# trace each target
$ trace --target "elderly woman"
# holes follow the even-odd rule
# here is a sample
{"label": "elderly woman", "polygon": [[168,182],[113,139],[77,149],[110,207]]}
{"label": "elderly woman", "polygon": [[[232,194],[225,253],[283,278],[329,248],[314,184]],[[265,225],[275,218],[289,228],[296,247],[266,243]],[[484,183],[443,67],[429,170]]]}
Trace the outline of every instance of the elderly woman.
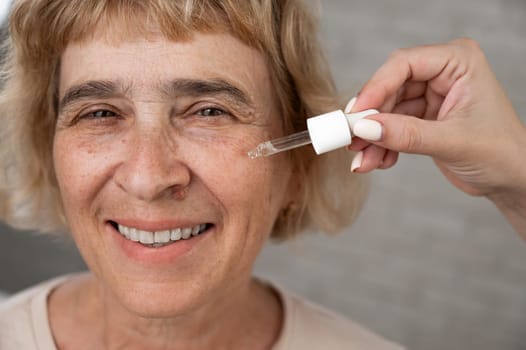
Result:
{"label": "elderly woman", "polygon": [[[270,349],[319,348],[327,344],[388,349],[394,347],[344,320],[251,277],[252,264],[269,236],[285,240],[311,224],[332,231],[347,223],[358,210],[364,187],[343,169],[338,184],[338,152],[318,158],[309,150],[255,160],[249,158],[246,152],[262,141],[304,128],[305,117],[337,108],[333,85],[316,40],[316,27],[300,1],[180,1],[22,0],[15,3],[10,21],[10,40],[5,68],[6,82],[1,96],[3,189],[2,213],[6,221],[17,227],[70,232],[92,273],[55,279],[15,299],[1,314],[1,349]],[[331,186],[346,188],[345,192],[331,190]],[[332,177],[324,176],[325,169],[331,169]]]}
{"label": "elderly woman", "polygon": [[[394,349],[399,348],[333,313],[250,276],[254,261],[269,236],[282,241],[312,226],[328,232],[340,230],[354,218],[362,201],[365,185],[340,164],[346,152],[336,151],[317,158],[309,148],[254,160],[246,152],[262,141],[305,129],[305,118],[338,108],[330,73],[316,40],[316,26],[301,1],[241,0],[210,1],[126,0],[18,0],[13,9],[4,73],[6,81],[0,97],[2,177],[0,184],[0,208],[3,219],[17,228],[70,232],[89,268],[90,274],[64,276],[32,288],[8,301],[0,311],[0,349]],[[395,164],[398,150],[420,152],[424,144],[404,142],[386,114],[356,124],[354,133],[362,138],[352,146],[359,152],[352,165],[355,173]],[[426,92],[427,84],[405,84],[404,70],[396,74],[391,62],[362,91],[353,109],[377,107],[383,111],[422,116],[424,103],[404,103],[404,99],[417,100]],[[517,119],[512,109],[507,111],[510,127]],[[406,116],[399,118],[404,126],[413,122],[403,118],[419,119]],[[396,64],[412,53],[395,57]],[[491,75],[489,69],[482,67],[483,76]],[[450,52],[452,47],[442,47],[440,52]],[[415,136],[421,128],[409,128]],[[503,96],[496,104],[507,104]],[[450,89],[439,90],[445,96]]]}

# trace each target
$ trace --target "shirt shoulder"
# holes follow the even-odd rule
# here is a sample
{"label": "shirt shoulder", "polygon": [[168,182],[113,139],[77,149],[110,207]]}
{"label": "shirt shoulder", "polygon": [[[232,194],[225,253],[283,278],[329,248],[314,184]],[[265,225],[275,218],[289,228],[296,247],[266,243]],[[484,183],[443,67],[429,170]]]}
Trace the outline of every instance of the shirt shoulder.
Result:
{"label": "shirt shoulder", "polygon": [[13,350],[24,349],[31,350],[35,349],[44,350],[56,350],[53,341],[47,317],[47,297],[54,288],[65,280],[68,276],[62,276],[41,283],[18,293],[8,298],[0,303],[0,349],[5,350]]}
{"label": "shirt shoulder", "polygon": [[297,296],[276,288],[284,306],[284,323],[281,336],[273,350],[302,350],[319,349],[336,350],[343,349],[350,350],[354,349],[367,350],[403,350],[400,346],[385,339],[339,314],[322,307]]}

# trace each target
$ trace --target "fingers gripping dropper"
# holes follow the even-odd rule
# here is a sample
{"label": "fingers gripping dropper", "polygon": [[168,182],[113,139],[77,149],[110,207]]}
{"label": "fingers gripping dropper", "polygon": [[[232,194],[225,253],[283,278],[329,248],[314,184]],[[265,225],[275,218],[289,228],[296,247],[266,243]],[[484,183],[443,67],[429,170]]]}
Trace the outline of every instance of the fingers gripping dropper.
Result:
{"label": "fingers gripping dropper", "polygon": [[253,158],[264,157],[310,144],[312,144],[316,153],[320,154],[346,146],[352,143],[352,135],[351,131],[357,121],[368,116],[380,113],[376,110],[370,109],[361,112],[346,114],[340,110],[335,111],[307,119],[307,124],[308,130],[304,131],[261,143],[254,149],[248,152],[248,157]]}

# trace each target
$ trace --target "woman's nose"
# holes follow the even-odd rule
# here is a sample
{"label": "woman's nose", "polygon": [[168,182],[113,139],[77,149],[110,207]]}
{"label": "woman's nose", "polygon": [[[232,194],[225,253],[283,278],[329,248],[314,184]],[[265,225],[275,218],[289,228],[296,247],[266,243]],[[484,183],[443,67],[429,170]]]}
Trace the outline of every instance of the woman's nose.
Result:
{"label": "woman's nose", "polygon": [[114,176],[118,186],[130,195],[142,201],[150,202],[163,197],[178,199],[183,199],[186,195],[191,179],[191,171],[178,154],[178,147],[173,139],[160,129],[158,132],[153,131],[147,132],[138,132],[132,139],[127,142],[125,157],[116,170]]}

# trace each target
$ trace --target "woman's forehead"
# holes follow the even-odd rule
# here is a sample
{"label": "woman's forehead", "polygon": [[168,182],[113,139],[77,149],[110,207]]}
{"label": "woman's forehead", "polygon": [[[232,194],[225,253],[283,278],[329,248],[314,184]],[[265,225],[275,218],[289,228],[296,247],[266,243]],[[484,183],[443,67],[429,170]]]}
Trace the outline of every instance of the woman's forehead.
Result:
{"label": "woman's forehead", "polygon": [[223,92],[239,101],[243,101],[248,105],[256,104],[255,101],[273,101],[272,85],[266,61],[261,53],[228,34],[207,34],[197,33],[192,40],[181,42],[169,40],[159,35],[156,39],[134,38],[109,42],[103,39],[95,38],[68,45],[61,59],[59,86],[59,96],[62,101],[66,95],[75,96],[84,91],[92,91],[94,86],[113,87],[111,91],[145,94],[167,95],[182,91],[193,94],[217,91]]}

